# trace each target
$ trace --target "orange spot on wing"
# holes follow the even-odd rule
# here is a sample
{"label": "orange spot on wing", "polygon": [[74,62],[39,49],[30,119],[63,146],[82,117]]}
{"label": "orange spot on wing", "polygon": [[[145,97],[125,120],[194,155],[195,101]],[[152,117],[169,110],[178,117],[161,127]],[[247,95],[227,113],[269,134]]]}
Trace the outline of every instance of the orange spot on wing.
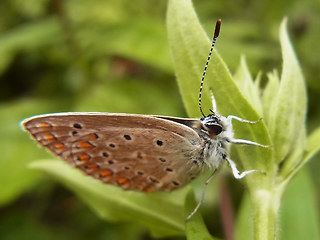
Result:
{"label": "orange spot on wing", "polygon": [[43,122],[39,122],[41,123],[37,123],[36,126],[40,128],[51,128],[51,125],[49,123]]}
{"label": "orange spot on wing", "polygon": [[78,146],[79,148],[88,150],[94,148],[94,146],[88,142],[84,141],[79,143],[78,142]]}
{"label": "orange spot on wing", "polygon": [[103,177],[108,177],[113,175],[113,172],[111,170],[105,169],[100,171],[100,175]]}
{"label": "orange spot on wing", "polygon": [[55,139],[54,135],[50,133],[46,133],[42,135],[42,139],[45,140],[51,140]]}
{"label": "orange spot on wing", "polygon": [[90,158],[88,154],[84,153],[80,153],[79,156],[78,156],[81,161],[85,161],[85,162],[89,160],[89,158]]}
{"label": "orange spot on wing", "polygon": [[128,183],[128,179],[126,178],[121,178],[121,177],[117,179],[117,182],[121,185]]}
{"label": "orange spot on wing", "polygon": [[93,133],[92,133],[88,135],[89,139],[92,140],[93,140],[98,138],[97,134]]}
{"label": "orange spot on wing", "polygon": [[56,143],[55,146],[55,148],[59,149],[64,148],[64,145],[61,143]]}
{"label": "orange spot on wing", "polygon": [[45,133],[37,133],[33,134],[33,137],[40,143],[44,146],[48,146],[48,144],[54,143],[56,142],[56,138],[52,133],[48,132],[43,132]]}
{"label": "orange spot on wing", "polygon": [[89,168],[93,170],[97,170],[98,168],[99,167],[95,164],[87,164],[86,166]]}
{"label": "orange spot on wing", "polygon": [[67,150],[65,146],[63,146],[65,145],[59,142],[57,143],[56,144],[55,142],[54,147],[57,152],[59,152],[59,154]]}

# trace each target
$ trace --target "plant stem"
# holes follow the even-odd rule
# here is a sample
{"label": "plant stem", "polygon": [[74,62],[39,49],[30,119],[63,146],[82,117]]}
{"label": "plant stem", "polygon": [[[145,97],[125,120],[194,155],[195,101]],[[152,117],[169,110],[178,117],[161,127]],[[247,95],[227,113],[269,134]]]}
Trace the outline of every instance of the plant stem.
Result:
{"label": "plant stem", "polygon": [[253,211],[253,220],[254,240],[272,240],[277,239],[278,212],[280,205],[280,198],[281,196],[280,192],[271,190],[260,190],[262,189],[256,191],[251,194],[251,200]]}

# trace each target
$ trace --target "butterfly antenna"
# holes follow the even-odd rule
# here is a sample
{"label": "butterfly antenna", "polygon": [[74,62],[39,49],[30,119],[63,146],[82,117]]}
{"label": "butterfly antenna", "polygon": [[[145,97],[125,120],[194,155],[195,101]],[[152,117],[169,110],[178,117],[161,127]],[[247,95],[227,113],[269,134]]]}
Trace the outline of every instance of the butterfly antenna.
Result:
{"label": "butterfly antenna", "polygon": [[201,82],[199,94],[199,106],[201,114],[205,117],[205,113],[204,115],[201,104],[202,93],[203,85],[207,69],[209,61],[211,57],[216,40],[218,37],[220,32],[221,20],[220,18],[216,23],[215,31],[214,34],[211,47],[205,66],[202,77]]}

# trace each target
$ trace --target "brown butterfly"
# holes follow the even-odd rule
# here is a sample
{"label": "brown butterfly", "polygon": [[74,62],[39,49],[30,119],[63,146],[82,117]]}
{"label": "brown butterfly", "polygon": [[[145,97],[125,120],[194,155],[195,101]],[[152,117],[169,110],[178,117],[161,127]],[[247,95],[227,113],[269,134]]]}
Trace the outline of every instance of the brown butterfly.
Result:
{"label": "brown butterfly", "polygon": [[106,183],[119,186],[124,189],[148,192],[152,192],[157,190],[170,191],[185,185],[195,178],[205,169],[214,169],[214,172],[220,168],[223,162],[228,161],[235,178],[239,179],[256,170],[246,171],[240,174],[235,164],[228,156],[230,144],[245,144],[266,147],[260,144],[246,140],[233,138],[232,119],[252,124],[257,122],[245,120],[235,116],[224,117],[219,115],[216,110],[215,101],[212,95],[213,109],[209,115],[204,114],[201,107],[201,95],[206,69],[216,40],[219,34],[221,20],[218,20],[209,56],[205,68],[201,83],[199,98],[200,110],[203,116],[201,119],[194,119],[160,116],[131,114],[75,112],[39,115],[23,120],[22,125],[25,130],[29,132],[34,139],[53,153],[85,173]]}

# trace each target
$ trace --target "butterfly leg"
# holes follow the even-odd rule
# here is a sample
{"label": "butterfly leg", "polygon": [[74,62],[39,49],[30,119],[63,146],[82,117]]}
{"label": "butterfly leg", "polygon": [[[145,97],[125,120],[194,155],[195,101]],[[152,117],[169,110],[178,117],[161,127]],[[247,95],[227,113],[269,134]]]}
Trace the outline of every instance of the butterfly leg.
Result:
{"label": "butterfly leg", "polygon": [[[240,139],[227,139],[227,141],[233,144],[253,145],[266,148],[270,147],[270,145],[265,145],[248,140]],[[231,122],[232,119],[234,119],[241,122],[251,124],[255,124],[261,121],[263,119],[261,118],[255,121],[246,120],[239,117],[232,115],[230,115],[226,118]]]}
{"label": "butterfly leg", "polygon": [[233,139],[229,140],[229,138],[227,141],[233,144],[238,144],[249,145],[253,145],[266,148],[270,147],[270,145],[263,145],[259,143],[254,142],[249,140],[241,139]]}
{"label": "butterfly leg", "polygon": [[261,121],[263,119],[261,118],[255,121],[246,120],[239,117],[233,115],[229,115],[227,118],[230,122],[233,118],[234,119],[241,122],[251,124],[255,124]]}
{"label": "butterfly leg", "polygon": [[[204,200],[205,195],[205,191],[207,186],[212,180],[216,174],[218,169],[215,169],[210,176],[206,181],[204,187],[203,186],[201,197],[199,201],[194,209],[189,215],[186,220],[187,221],[189,221],[197,212],[201,206]],[[262,172],[259,170],[251,170],[245,171],[241,173],[240,172],[237,168],[235,163],[230,159],[226,157],[225,159],[229,164],[232,170],[233,174],[236,179],[241,179],[247,175],[253,172]]]}
{"label": "butterfly leg", "polygon": [[226,160],[229,164],[232,170],[233,174],[236,179],[241,179],[247,175],[253,172],[260,172],[260,170],[251,170],[245,171],[241,173],[240,172],[237,168],[236,165],[231,159],[227,158],[226,159]]}
{"label": "butterfly leg", "polygon": [[186,220],[187,221],[189,221],[197,212],[202,204],[204,200],[206,187],[212,180],[214,176],[215,176],[218,169],[214,169],[214,170],[210,176],[206,181],[204,184],[204,186],[202,190],[201,197],[199,201],[194,209],[189,215]]}

